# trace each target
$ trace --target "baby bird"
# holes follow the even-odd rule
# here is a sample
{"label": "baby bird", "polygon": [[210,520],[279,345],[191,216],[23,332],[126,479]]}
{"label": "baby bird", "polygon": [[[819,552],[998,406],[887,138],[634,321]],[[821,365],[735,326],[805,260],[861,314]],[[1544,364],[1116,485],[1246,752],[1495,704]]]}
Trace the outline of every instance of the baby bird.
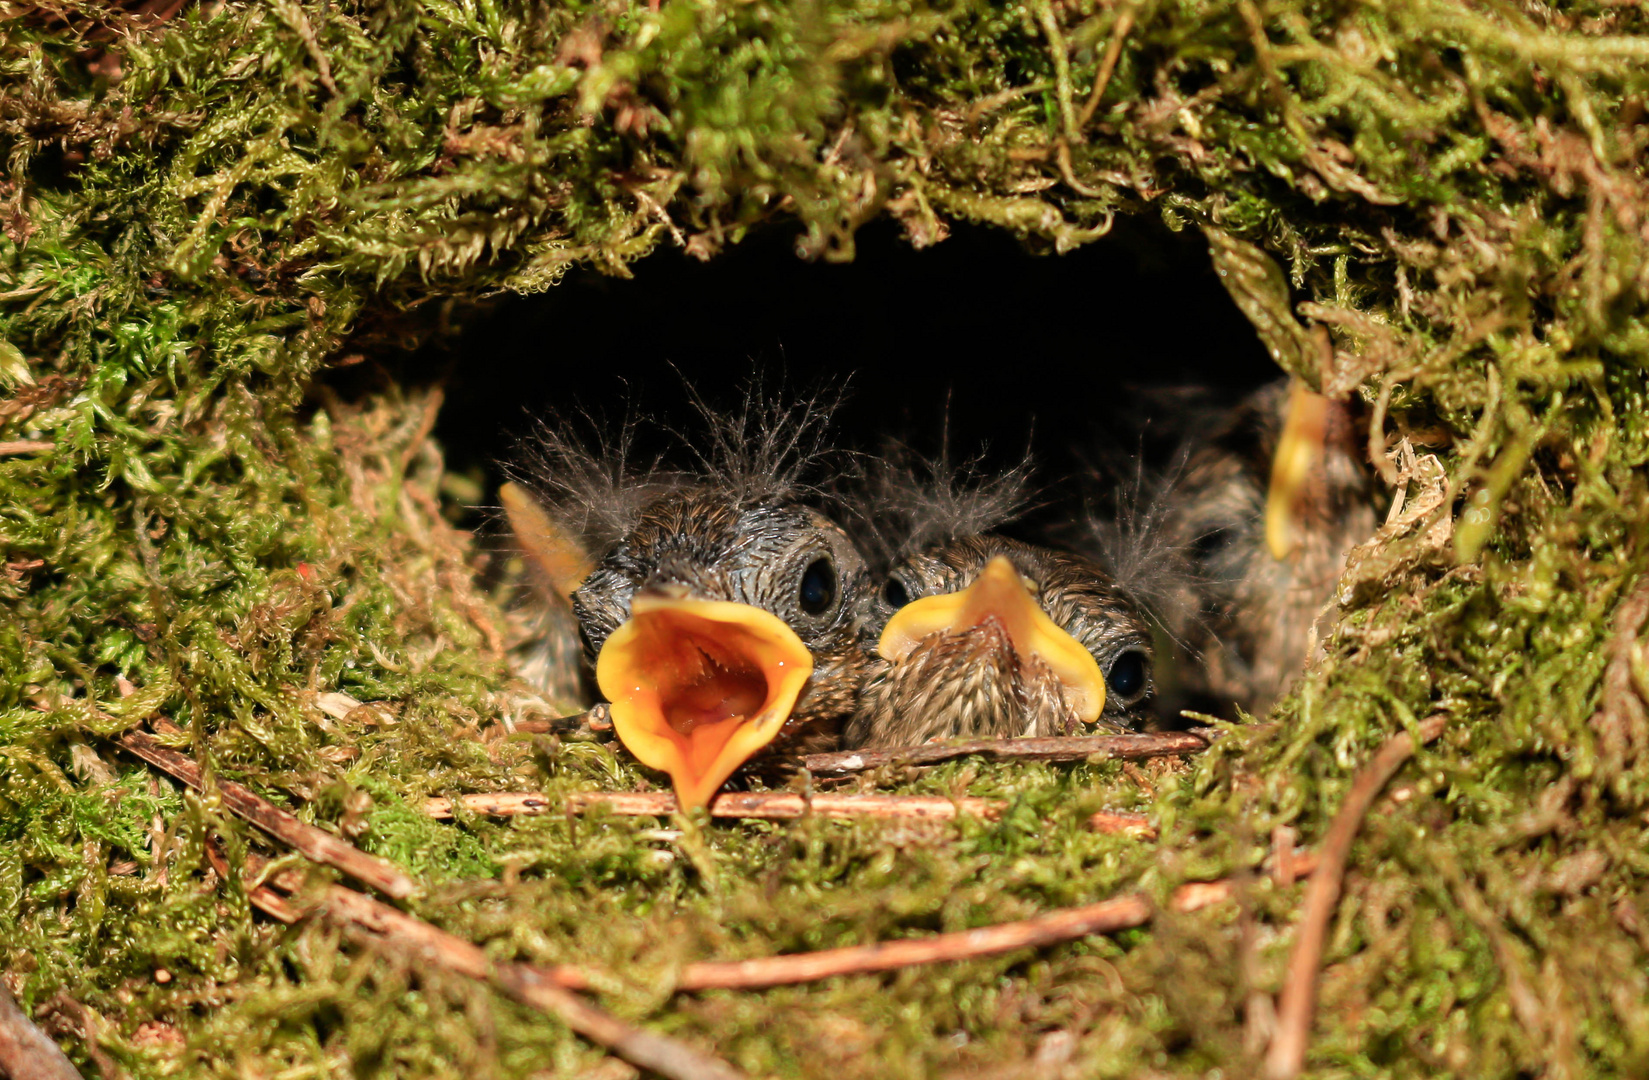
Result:
{"label": "baby bird", "polygon": [[1211,708],[1231,702],[1254,714],[1263,714],[1287,691],[1309,658],[1314,621],[1330,599],[1349,550],[1372,535],[1376,525],[1371,477],[1350,409],[1285,379],[1256,391],[1220,419],[1192,445],[1183,475],[1169,495],[1166,528],[1189,568],[1180,600],[1171,606],[1170,629],[1189,656],[1181,666],[1190,694],[1210,699]]}
{"label": "baby bird", "polygon": [[804,753],[836,746],[867,659],[860,645],[856,620],[871,587],[866,563],[846,532],[809,503],[809,477],[829,466],[821,435],[829,411],[813,400],[789,410],[747,401],[744,412],[727,420],[700,406],[709,431],[694,441],[695,464],[683,471],[629,467],[626,441],[607,454],[590,454],[563,432],[544,431],[536,456],[544,507],[566,534],[585,537],[595,567],[571,594],[571,608],[619,739],[639,761],[670,774],[681,807],[704,806],[727,779],[761,751]]}
{"label": "baby bird", "polygon": [[984,481],[971,466],[954,473],[942,459],[880,477],[882,518],[903,519],[904,549],[867,605],[864,632],[867,652],[873,653],[847,737],[848,745],[871,748],[911,746],[936,738],[1048,736],[1073,733],[1081,722],[1124,731],[1151,694],[1152,636],[1138,608],[1099,565],[1079,555],[1029,544],[988,532],[1012,519],[1023,504],[1025,467]]}

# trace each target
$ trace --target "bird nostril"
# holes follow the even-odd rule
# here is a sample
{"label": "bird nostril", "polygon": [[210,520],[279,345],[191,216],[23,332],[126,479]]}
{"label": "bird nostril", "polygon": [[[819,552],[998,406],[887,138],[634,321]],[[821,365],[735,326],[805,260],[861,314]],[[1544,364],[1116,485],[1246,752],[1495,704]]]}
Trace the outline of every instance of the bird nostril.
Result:
{"label": "bird nostril", "polygon": [[896,610],[905,607],[911,600],[908,588],[897,579],[890,579],[883,588],[883,598],[889,606]]}

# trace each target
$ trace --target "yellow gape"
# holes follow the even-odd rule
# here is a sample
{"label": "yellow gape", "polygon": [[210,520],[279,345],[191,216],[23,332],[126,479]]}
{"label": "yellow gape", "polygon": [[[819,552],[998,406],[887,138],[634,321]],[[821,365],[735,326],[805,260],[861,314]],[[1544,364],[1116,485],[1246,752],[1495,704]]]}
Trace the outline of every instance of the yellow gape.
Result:
{"label": "yellow gape", "polygon": [[922,639],[937,633],[959,633],[994,618],[1002,626],[1022,662],[1034,656],[1047,666],[1065,687],[1079,720],[1089,724],[1100,718],[1106,698],[1105,678],[1091,652],[1049,618],[1011,561],[1000,554],[989,561],[972,584],[961,591],[916,599],[895,613],[880,636],[878,651],[888,661],[903,659]]}
{"label": "yellow gape", "polygon": [[1265,532],[1268,549],[1276,560],[1283,560],[1293,552],[1298,542],[1296,519],[1308,477],[1322,456],[1330,406],[1329,399],[1310,390],[1302,380],[1293,379],[1285,422],[1274,454],[1265,513]]}
{"label": "yellow gape", "polygon": [[725,780],[779,733],[813,671],[813,659],[798,636],[777,616],[747,604],[638,594],[631,603],[631,617],[609,636],[597,657],[597,685],[610,703],[615,734],[639,761],[670,774],[681,808],[706,805]]}

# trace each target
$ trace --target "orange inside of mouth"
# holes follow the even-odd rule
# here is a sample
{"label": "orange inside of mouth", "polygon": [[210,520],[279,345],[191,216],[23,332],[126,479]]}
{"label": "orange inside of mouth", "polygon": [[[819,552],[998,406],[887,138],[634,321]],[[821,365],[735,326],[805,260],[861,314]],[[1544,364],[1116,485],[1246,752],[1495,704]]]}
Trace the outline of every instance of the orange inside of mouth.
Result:
{"label": "orange inside of mouth", "polygon": [[597,682],[610,704],[616,735],[639,761],[669,773],[682,808],[705,805],[727,778],[780,731],[812,672],[812,658],[794,632],[780,618],[753,606],[729,602],[642,595],[632,601],[631,617],[608,637],[597,659]]}
{"label": "orange inside of mouth", "polygon": [[887,660],[902,660],[924,639],[937,633],[959,633],[994,619],[1005,630],[1021,663],[1035,656],[1060,680],[1079,720],[1091,724],[1102,714],[1106,695],[1105,678],[1091,652],[1048,617],[1012,562],[1000,554],[989,561],[970,586],[957,592],[924,597],[905,605],[890,619],[879,640],[878,650]]}

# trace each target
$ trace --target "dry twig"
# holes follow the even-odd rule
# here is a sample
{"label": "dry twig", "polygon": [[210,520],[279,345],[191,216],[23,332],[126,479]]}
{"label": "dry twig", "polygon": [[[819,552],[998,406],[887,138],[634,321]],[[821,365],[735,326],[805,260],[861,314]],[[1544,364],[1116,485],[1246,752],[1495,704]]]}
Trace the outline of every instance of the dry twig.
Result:
{"label": "dry twig", "polygon": [[[815,794],[810,797],[788,792],[728,793],[719,794],[709,805],[711,817],[783,820],[811,815],[836,818],[858,817],[947,820],[962,814],[988,819],[998,817],[1005,805],[1001,800],[931,796]],[[506,792],[459,796],[458,806],[469,813],[503,816],[545,814],[561,809],[578,814],[598,807],[619,816],[668,816],[678,811],[674,795],[667,792],[576,793],[559,806],[542,794]],[[453,817],[453,799],[431,798],[425,801],[424,811],[433,818]]]}
{"label": "dry twig", "polygon": [[0,980],[0,1076],[13,1080],[82,1080],[81,1075],[53,1040],[44,1034],[19,1007],[4,982]]}
{"label": "dry twig", "polygon": [[[1317,854],[1317,870],[1307,888],[1297,939],[1290,957],[1286,981],[1279,998],[1276,1029],[1265,1057],[1265,1075],[1272,1080],[1292,1080],[1302,1068],[1315,1001],[1317,973],[1330,919],[1339,897],[1349,850],[1363,819],[1379,792],[1416,749],[1413,737],[1405,731],[1390,738],[1356,777]],[[1420,741],[1429,743],[1440,735],[1449,718],[1437,714],[1419,724]],[[1291,858],[1293,875],[1300,876],[1302,858],[1297,852]]]}
{"label": "dry twig", "polygon": [[[368,854],[325,831],[305,823],[237,783],[220,778],[216,782],[226,808],[316,862],[333,867],[395,899],[407,899],[419,892],[417,882],[387,861]],[[204,774],[198,763],[186,755],[163,746],[144,732],[129,732],[115,738],[119,745],[197,791],[206,791]]]}
{"label": "dry twig", "polygon": [[1135,760],[1199,752],[1209,746],[1217,733],[1210,728],[1181,732],[1094,736],[969,740],[882,751],[853,751],[805,755],[801,763],[815,776],[824,777],[848,775],[890,765],[929,765],[973,754],[998,761],[1017,760],[1064,762],[1104,759]]}
{"label": "dry twig", "polygon": [[[690,963],[681,969],[674,989],[681,991],[763,988],[940,962],[957,961],[1064,942],[1097,933],[1108,933],[1144,925],[1154,916],[1155,907],[1147,896],[1137,893],[1085,906],[1052,912],[1025,920],[923,938],[742,961]],[[408,950],[447,970],[489,980],[516,999],[554,1013],[563,999],[550,991],[588,988],[593,978],[586,970],[571,966],[493,965],[477,947],[343,886],[331,885],[322,892],[318,910],[336,920]],[[1238,888],[1233,878],[1181,886],[1170,900],[1174,911],[1191,912],[1231,898]],[[307,912],[267,884],[247,891],[252,903],[279,920],[293,923]],[[1298,878],[1312,874],[1318,861],[1313,854],[1294,852],[1291,870]],[[637,1057],[568,1021],[569,1025],[639,1065]],[[274,884],[291,892],[299,887],[298,877],[290,873],[276,877]],[[213,854],[222,874],[228,874],[220,855]],[[530,992],[540,995],[530,1000],[522,995]]]}
{"label": "dry twig", "polygon": [[[677,990],[751,989],[822,980],[833,976],[877,972],[924,964],[963,960],[1064,942],[1099,933],[1110,933],[1147,924],[1156,912],[1152,901],[1140,892],[1093,904],[1052,912],[1021,921],[928,937],[743,961],[693,963],[681,969]],[[1171,907],[1178,912],[1194,912],[1235,895],[1236,885],[1232,878],[1213,882],[1188,884],[1174,891]],[[1310,856],[1295,854],[1295,874],[1310,874],[1313,864]]]}
{"label": "dry twig", "polygon": [[[740,1080],[743,1074],[719,1059],[672,1039],[629,1025],[571,992],[589,984],[579,969],[494,962],[477,946],[357,891],[336,884],[323,886],[314,905],[282,895],[276,888],[294,892],[301,887],[301,876],[289,872],[276,875],[272,882],[247,889],[249,901],[272,916],[288,924],[312,913],[453,974],[488,982],[509,998],[559,1019],[572,1030],[636,1066],[675,1080]],[[209,845],[209,853],[221,877],[231,871],[216,845]],[[252,855],[247,863],[254,876],[264,868],[264,861]]]}
{"label": "dry twig", "polygon": [[1118,16],[1096,75],[1093,89],[1078,118],[1079,128],[1086,128],[1100,104],[1120,56],[1123,45],[1134,24],[1136,12],[1134,6],[1124,8]]}
{"label": "dry twig", "polygon": [[605,735],[611,732],[610,707],[607,703],[599,703],[587,711],[567,716],[545,719],[515,720],[511,726],[516,733],[531,734],[562,734]]}
{"label": "dry twig", "polygon": [[35,440],[13,440],[11,441],[0,441],[0,456],[18,455],[50,451],[55,448],[55,443],[49,441]]}
{"label": "dry twig", "polygon": [[1609,662],[1604,674],[1602,700],[1598,711],[1590,722],[1597,734],[1601,761],[1611,772],[1623,772],[1631,760],[1649,744],[1649,710],[1636,685],[1634,670],[1642,661],[1642,648],[1638,639],[1645,622],[1649,622],[1649,576],[1641,580],[1617,609],[1609,647]]}

